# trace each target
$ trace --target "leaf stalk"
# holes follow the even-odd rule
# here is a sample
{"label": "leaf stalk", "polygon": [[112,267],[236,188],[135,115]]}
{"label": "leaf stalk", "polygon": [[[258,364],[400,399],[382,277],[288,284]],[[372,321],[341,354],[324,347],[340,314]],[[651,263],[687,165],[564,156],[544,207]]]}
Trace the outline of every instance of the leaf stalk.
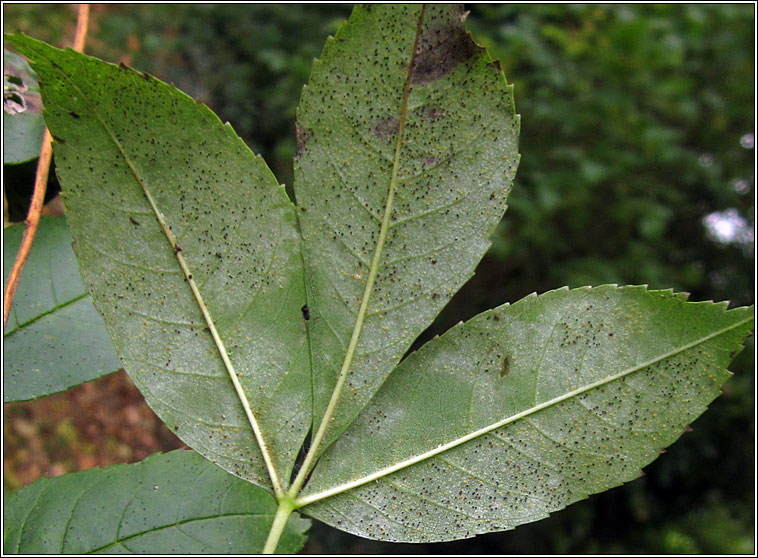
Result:
{"label": "leaf stalk", "polygon": [[284,497],[279,500],[279,505],[266,541],[262,551],[263,554],[271,554],[275,553],[278,544],[289,517],[296,506],[290,498]]}

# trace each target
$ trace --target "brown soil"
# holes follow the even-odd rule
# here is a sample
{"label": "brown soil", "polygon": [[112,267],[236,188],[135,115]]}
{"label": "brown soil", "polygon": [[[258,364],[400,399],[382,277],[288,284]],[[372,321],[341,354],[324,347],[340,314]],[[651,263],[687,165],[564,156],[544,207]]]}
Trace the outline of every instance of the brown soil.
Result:
{"label": "brown soil", "polygon": [[101,466],[137,462],[154,453],[168,451],[185,446],[160,420],[147,405],[141,394],[123,370],[64,392],[32,401],[4,404],[4,485],[6,489],[15,489],[30,483],[44,475],[51,477]]}

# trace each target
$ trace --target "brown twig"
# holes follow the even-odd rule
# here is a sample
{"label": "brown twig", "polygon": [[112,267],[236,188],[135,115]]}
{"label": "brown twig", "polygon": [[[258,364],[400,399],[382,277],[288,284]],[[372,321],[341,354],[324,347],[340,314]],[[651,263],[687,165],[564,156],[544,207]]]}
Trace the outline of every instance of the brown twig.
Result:
{"label": "brown twig", "polygon": [[89,4],[79,4],[78,11],[77,26],[76,28],[74,44],[73,48],[79,52],[83,52],[87,35],[90,6]]}
{"label": "brown twig", "polygon": [[[44,201],[52,153],[52,137],[47,127],[44,134],[41,151],[37,169],[33,196],[25,222],[26,227],[14,265],[9,275],[4,292],[3,309],[3,329],[5,329],[13,300],[22,272],[29,255],[37,230]],[[80,4],[78,10],[77,25],[74,46],[76,50],[82,52],[86,41],[89,15],[89,4]]]}

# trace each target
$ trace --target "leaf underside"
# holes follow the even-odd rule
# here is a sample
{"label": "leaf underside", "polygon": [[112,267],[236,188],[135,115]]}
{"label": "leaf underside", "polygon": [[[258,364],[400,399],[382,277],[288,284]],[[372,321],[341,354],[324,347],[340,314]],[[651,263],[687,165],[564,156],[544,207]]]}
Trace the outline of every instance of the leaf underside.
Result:
{"label": "leaf underside", "polygon": [[[323,416],[358,320],[362,329],[339,404],[322,448],[338,437],[377,390],[414,341],[471,275],[490,244],[489,238],[503,214],[519,158],[517,151],[519,118],[514,112],[512,89],[484,49],[475,44],[465,29],[462,8],[452,5],[357,6],[350,19],[327,44],[321,57],[316,61],[298,108],[298,152],[295,159],[295,191],[302,230],[310,313],[309,330],[313,361],[314,421]],[[372,270],[376,275],[364,319],[359,312]],[[387,225],[382,222],[390,199],[394,200]],[[376,248],[383,234],[387,240]]]}
{"label": "leaf underside", "polygon": [[47,123],[57,138],[55,150],[82,273],[126,368],[158,415],[189,445],[230,472],[276,491],[286,489],[305,436],[323,425],[312,472],[293,502],[307,515],[363,537],[400,541],[444,541],[512,527],[541,518],[581,498],[631,480],[708,407],[729,375],[726,367],[752,329],[752,307],[727,311],[725,304],[687,303],[685,295],[636,287],[557,290],[490,310],[438,337],[401,361],[415,339],[474,271],[503,212],[516,167],[519,120],[503,74],[465,30],[459,6],[372,5],[357,8],[317,60],[298,109],[294,207],[263,163],[207,109],[154,78],[17,36],[11,37],[42,78]]}
{"label": "leaf underside", "polygon": [[[272,474],[285,484],[310,425],[310,379],[305,330],[300,309],[305,302],[303,273],[294,208],[261,158],[254,156],[228,125],[223,125],[208,108],[151,76],[90,58],[69,49],[62,51],[18,34],[7,39],[27,57],[42,80],[45,121],[55,137],[56,169],[64,187],[62,192],[83,278],[104,321],[125,369],[158,415],[189,446],[239,477],[270,487]],[[260,445],[245,407],[251,410],[263,437]],[[272,460],[268,472],[264,457]]]}
{"label": "leaf underside", "polygon": [[303,501],[325,499],[302,509],[303,513],[346,531],[369,538],[410,542],[451,540],[506,529],[543,518],[575,501],[634,479],[706,409],[730,375],[726,368],[753,327],[753,307],[726,311],[726,304],[688,303],[685,295],[636,287],[605,287],[557,290],[487,311],[426,344],[402,363],[355,422],[321,459],[302,497]]}
{"label": "leaf underside", "polygon": [[[276,510],[276,501],[267,491],[229,475],[192,451],[179,450],[166,454],[156,454],[139,463],[113,466],[52,478],[43,478],[4,497],[4,553],[25,554],[137,553],[142,554],[245,554],[261,551]],[[300,549],[305,542],[309,521],[293,515],[280,542],[280,551],[292,553]]]}
{"label": "leaf underside", "polygon": [[[34,243],[15,295],[3,341],[3,398],[5,403],[32,399],[55,393],[115,371],[121,367],[108,334],[82,282],[71,246],[72,240],[64,219],[43,217],[40,221]],[[4,259],[4,276],[7,280],[24,233],[24,225],[15,225],[5,229],[3,241]]]}

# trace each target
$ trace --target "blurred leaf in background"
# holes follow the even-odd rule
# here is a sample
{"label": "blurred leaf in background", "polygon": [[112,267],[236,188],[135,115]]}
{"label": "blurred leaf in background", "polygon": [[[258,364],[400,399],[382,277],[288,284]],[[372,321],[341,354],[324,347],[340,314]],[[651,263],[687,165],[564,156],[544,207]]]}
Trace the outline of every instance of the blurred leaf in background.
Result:
{"label": "blurred leaf in background", "polygon": [[[96,310],[80,276],[78,265],[72,246],[72,238],[64,218],[42,217],[39,227],[16,292],[3,336],[3,402],[34,399],[64,390],[120,369],[121,365],[102,319]],[[8,256],[3,259],[4,285],[12,268],[25,231],[24,225],[19,224],[5,228],[3,238],[3,250]],[[39,346],[40,339],[45,339],[45,345]]]}
{"label": "blurred leaf in background", "polygon": [[[420,342],[492,306],[565,285],[638,284],[691,292],[691,300],[730,300],[733,306],[754,304],[754,121],[755,115],[754,4],[581,5],[497,5],[471,4],[468,25],[476,41],[487,46],[515,87],[516,110],[523,117],[520,147],[522,157],[506,215],[475,278],[458,293]],[[306,552],[511,553],[725,553],[754,551],[754,349],[751,342],[732,364],[735,376],[727,383],[724,394],[663,459],[653,462],[642,479],[576,504],[546,520],[514,530],[443,545],[394,545],[365,541],[314,522]],[[325,40],[351,12],[351,5],[221,5],[94,5],[87,53],[153,73],[207,104],[234,127],[256,153],[262,153],[281,183],[291,185],[295,145],[294,112],[314,57],[319,56]],[[73,11],[66,5],[4,5],[5,32],[20,30],[58,45],[73,34]]]}
{"label": "blurred leaf in background", "polygon": [[45,126],[41,112],[42,106],[36,76],[23,58],[5,49],[3,53],[4,83],[3,121],[3,164],[20,164],[39,157]]}
{"label": "blurred leaf in background", "polygon": [[506,263],[496,282],[508,285],[503,297],[510,301],[535,289],[539,292],[560,284],[574,285],[603,283],[638,284],[689,291],[697,299],[731,300],[735,304],[752,303],[752,242],[735,234],[732,241],[714,243],[703,220],[710,214],[732,208],[748,222],[753,224],[753,172],[754,68],[751,44],[753,40],[753,7],[744,5],[530,6],[478,6],[470,21],[475,34],[499,60],[516,87],[517,108],[522,115],[522,159],[509,213],[503,223],[492,258]]}

